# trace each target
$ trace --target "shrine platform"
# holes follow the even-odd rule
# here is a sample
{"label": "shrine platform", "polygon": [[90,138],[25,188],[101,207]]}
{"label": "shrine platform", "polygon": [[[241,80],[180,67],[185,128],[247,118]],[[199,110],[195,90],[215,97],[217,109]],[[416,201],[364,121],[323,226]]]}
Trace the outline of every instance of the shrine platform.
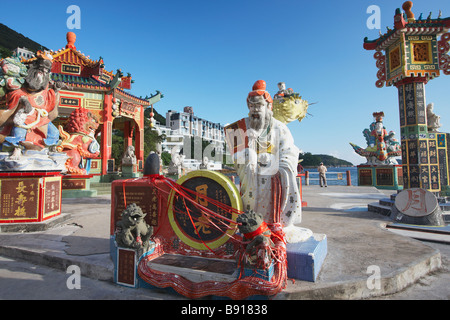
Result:
{"label": "shrine platform", "polygon": [[[369,299],[396,293],[417,282],[426,275],[441,268],[442,264],[440,252],[423,242],[389,231],[385,226],[391,222],[388,217],[366,210],[369,203],[388,197],[393,192],[389,190],[379,190],[373,187],[339,186],[330,186],[324,189],[317,186],[303,186],[303,196],[308,205],[303,208],[302,227],[310,228],[315,233],[326,234],[328,241],[328,253],[316,282],[298,281],[288,280],[287,288],[274,297],[275,299]],[[81,270],[81,276],[110,282],[112,287],[117,287],[123,299],[130,299],[135,290],[150,298],[160,297],[162,293],[143,288],[126,288],[113,284],[114,267],[110,255],[110,195],[103,195],[90,198],[62,199],[62,213],[70,215],[70,219],[43,231],[23,233],[14,232],[0,233],[0,256],[25,260],[37,265],[42,265],[65,271],[69,265],[78,265]],[[164,292],[163,299],[183,299],[185,298],[172,292]],[[374,274],[374,269],[379,271],[379,286],[371,286]]]}

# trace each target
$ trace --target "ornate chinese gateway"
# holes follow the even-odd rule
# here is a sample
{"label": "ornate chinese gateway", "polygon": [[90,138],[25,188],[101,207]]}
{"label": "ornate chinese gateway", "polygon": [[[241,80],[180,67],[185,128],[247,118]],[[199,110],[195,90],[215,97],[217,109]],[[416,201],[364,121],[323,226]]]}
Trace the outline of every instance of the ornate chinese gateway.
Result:
{"label": "ornate chinese gateway", "polygon": [[388,32],[374,40],[364,39],[364,49],[369,50],[376,50],[374,56],[378,70],[376,84],[378,88],[395,85],[398,88],[402,158],[403,180],[404,188],[421,188],[434,192],[447,192],[449,184],[448,133],[437,132],[435,122],[427,112],[427,106],[425,98],[425,86],[429,80],[436,78],[442,73],[446,75],[450,74],[450,56],[447,54],[450,48],[450,18],[441,18],[441,12],[438,17],[433,18],[431,12],[426,18],[422,18],[422,14],[416,19],[412,9],[412,1],[406,1],[402,6],[404,13],[398,8],[395,13],[393,29],[388,28]]}

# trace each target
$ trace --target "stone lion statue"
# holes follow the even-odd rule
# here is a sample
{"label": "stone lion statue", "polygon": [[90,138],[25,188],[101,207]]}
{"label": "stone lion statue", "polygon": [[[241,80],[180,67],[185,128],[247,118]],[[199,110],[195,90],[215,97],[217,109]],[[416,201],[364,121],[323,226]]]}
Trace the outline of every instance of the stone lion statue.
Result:
{"label": "stone lion statue", "polygon": [[136,159],[135,152],[135,147],[133,146],[128,146],[123,156],[122,161],[122,165],[135,165],[137,161]]}
{"label": "stone lion statue", "polygon": [[245,239],[249,241],[246,247],[244,256],[245,265],[260,268],[268,268],[271,262],[271,251],[275,246],[271,238],[271,232],[267,225],[263,219],[262,215],[250,210],[238,216],[237,221],[239,230],[243,235]]}
{"label": "stone lion statue", "polygon": [[143,249],[145,253],[151,248],[149,240],[153,233],[153,227],[147,224],[144,219],[146,215],[136,203],[133,203],[128,205],[121,215],[122,219],[116,223],[115,239],[118,246],[121,247],[136,249]]}

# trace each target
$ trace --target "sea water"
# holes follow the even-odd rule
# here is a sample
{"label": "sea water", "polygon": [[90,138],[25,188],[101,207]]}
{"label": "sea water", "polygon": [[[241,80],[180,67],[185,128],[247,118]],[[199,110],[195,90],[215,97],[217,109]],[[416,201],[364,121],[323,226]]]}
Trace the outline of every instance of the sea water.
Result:
{"label": "sea water", "polygon": [[[327,179],[327,185],[347,185],[347,177],[346,172],[350,170],[351,179],[351,183],[353,187],[358,185],[357,167],[329,167],[326,175]],[[319,179],[318,181],[319,176],[316,168],[308,168],[303,171],[308,171],[310,176],[309,183],[311,185],[319,185]],[[234,174],[235,184],[239,185],[239,177]],[[305,180],[302,176],[302,184],[305,185]]]}
{"label": "sea water", "polygon": [[[327,185],[347,185],[347,176],[346,172],[350,170],[351,182],[352,186],[358,186],[358,176],[357,167],[327,167],[327,171],[326,175],[327,181]],[[309,171],[309,185],[319,185],[319,175],[316,168],[307,168],[303,171]],[[305,184],[304,177],[302,180],[303,185]]]}

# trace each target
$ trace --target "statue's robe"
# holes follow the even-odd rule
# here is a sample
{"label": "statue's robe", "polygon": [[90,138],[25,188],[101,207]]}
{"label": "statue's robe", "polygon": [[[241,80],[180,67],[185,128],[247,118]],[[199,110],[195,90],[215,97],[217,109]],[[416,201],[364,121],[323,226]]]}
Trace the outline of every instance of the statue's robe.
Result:
{"label": "statue's robe", "polygon": [[5,136],[10,135],[13,125],[13,117],[19,107],[23,107],[20,103],[20,98],[25,96],[33,108],[45,110],[48,114],[47,116],[38,116],[38,112],[34,112],[26,118],[24,124],[28,125],[32,124],[32,127],[28,130],[25,141],[27,142],[28,147],[36,146],[39,149],[45,147],[43,140],[47,137],[48,127],[49,123],[58,116],[58,105],[57,96],[54,90],[47,87],[46,89],[32,94],[23,88],[9,92],[6,96],[6,101],[7,109],[4,110],[0,110],[0,135]]}
{"label": "statue's robe", "polygon": [[[311,235],[310,230],[293,226],[300,223],[302,212],[301,197],[296,180],[299,149],[295,146],[293,138],[287,126],[273,117],[268,127],[257,138],[254,130],[249,128],[249,118],[245,118],[225,128],[229,149],[235,163],[240,182],[240,191],[245,211],[251,209],[263,215],[265,221],[269,223],[281,222],[288,242],[294,242],[303,241]],[[281,201],[275,204],[273,195],[277,192],[272,188],[278,186],[273,180],[278,174],[281,185]],[[274,205],[280,208],[280,221],[274,221]]]}

